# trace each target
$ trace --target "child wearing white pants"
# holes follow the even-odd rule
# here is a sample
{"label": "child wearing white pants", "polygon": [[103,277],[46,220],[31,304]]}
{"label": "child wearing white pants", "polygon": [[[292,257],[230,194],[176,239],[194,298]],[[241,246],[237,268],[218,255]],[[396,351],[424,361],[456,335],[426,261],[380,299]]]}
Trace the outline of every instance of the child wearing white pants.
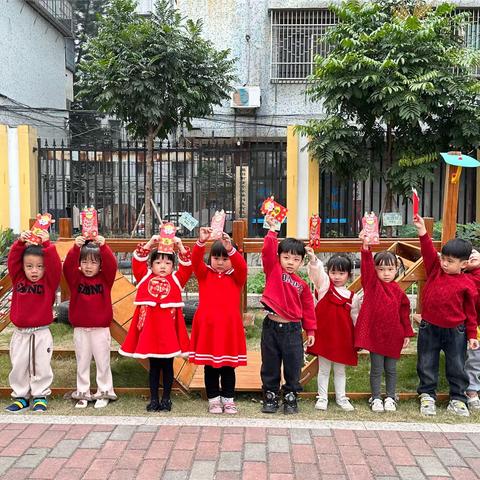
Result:
{"label": "child wearing white pants", "polygon": [[[97,236],[95,241],[87,241],[85,237],[80,236],[75,239],[75,245],[68,253],[64,263],[64,274],[70,289],[69,319],[74,328],[74,340],[77,363],[77,390],[72,393],[72,398],[77,400],[76,408],[86,408],[89,401],[96,400],[94,408],[103,408],[112,400],[116,400],[117,396],[114,391],[110,360],[111,337],[109,327],[113,318],[113,312],[111,302],[111,289],[115,280],[117,264],[115,257],[102,236]],[[96,364],[96,374],[97,392],[92,396],[90,389],[90,364],[93,356]]]}

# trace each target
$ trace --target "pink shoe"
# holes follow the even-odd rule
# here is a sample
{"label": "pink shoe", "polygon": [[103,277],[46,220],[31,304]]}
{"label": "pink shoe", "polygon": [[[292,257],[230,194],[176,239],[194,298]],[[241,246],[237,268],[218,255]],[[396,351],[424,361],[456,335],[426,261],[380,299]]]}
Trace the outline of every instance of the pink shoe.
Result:
{"label": "pink shoe", "polygon": [[223,412],[223,410],[222,405],[220,401],[209,401],[209,405],[208,412],[212,414],[222,414]]}
{"label": "pink shoe", "polygon": [[223,405],[223,409],[224,413],[229,414],[237,414],[238,412],[238,410],[235,403],[233,402],[225,402]]}

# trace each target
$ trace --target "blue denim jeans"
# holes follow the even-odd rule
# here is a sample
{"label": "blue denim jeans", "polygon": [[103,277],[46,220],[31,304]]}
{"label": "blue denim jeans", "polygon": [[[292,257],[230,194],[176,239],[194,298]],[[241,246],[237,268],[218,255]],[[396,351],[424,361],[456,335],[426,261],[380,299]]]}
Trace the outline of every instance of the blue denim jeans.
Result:
{"label": "blue denim jeans", "polygon": [[466,356],[467,344],[465,325],[460,325],[454,328],[442,328],[422,320],[419,329],[417,345],[417,371],[420,382],[417,390],[418,394],[426,393],[435,398],[438,383],[440,350],[445,353],[445,364],[446,376],[450,389],[450,399],[460,400],[466,402],[467,399],[465,393],[468,386],[468,378],[464,368]]}

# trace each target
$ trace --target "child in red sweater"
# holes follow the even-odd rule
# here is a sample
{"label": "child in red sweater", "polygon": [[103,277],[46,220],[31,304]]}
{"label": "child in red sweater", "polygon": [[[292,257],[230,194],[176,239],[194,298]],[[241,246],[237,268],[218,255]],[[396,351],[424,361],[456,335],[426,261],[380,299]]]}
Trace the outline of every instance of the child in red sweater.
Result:
{"label": "child in red sweater", "polygon": [[[307,283],[297,275],[306,253],[303,241],[288,237],[278,244],[277,233],[272,226],[265,239],[262,251],[263,268],[266,275],[266,284],[261,300],[266,309],[267,314],[263,323],[261,342],[262,365],[261,372],[263,399],[262,413],[274,413],[279,409],[278,398],[280,386],[282,363],[285,382],[282,388],[284,397],[283,406],[285,414],[298,413],[297,394],[301,390],[300,377],[304,357],[302,325],[307,334],[307,347],[311,347],[314,342],[317,325],[312,294]],[[267,217],[267,222],[272,225],[276,223]]]}
{"label": "child in red sweater", "polygon": [[[136,358],[149,359],[149,373],[150,403],[146,406],[147,411],[171,411],[172,405],[170,397],[174,378],[173,363],[174,357],[188,355],[189,349],[189,340],[182,309],[184,305],[182,291],[192,272],[190,252],[176,236],[174,241],[178,251],[179,270],[174,271],[175,257],[174,253],[163,253],[152,247],[160,240],[159,235],[154,235],[145,245],[139,245],[133,254],[132,265],[133,274],[137,282],[137,292],[134,302],[137,306],[127,336],[119,351],[122,355]],[[163,388],[161,402],[158,397],[159,379],[161,370],[163,374]]]}
{"label": "child in red sweater", "polygon": [[[88,241],[82,236],[76,237],[74,246],[68,253],[64,262],[63,271],[70,290],[69,315],[70,322],[74,328],[74,341],[77,364],[77,390],[72,394],[72,398],[77,399],[76,408],[86,408],[89,401],[96,400],[94,408],[102,408],[107,406],[110,400],[116,400],[117,396],[114,391],[110,360],[111,335],[109,329],[113,316],[111,301],[111,290],[116,276],[117,264],[114,254],[106,244],[104,237],[99,235],[95,241]],[[93,355],[96,365],[96,374],[97,392],[92,396],[90,392],[90,366]]]}
{"label": "child in red sweater", "polygon": [[53,378],[51,363],[53,341],[49,326],[53,320],[52,309],[61,274],[61,262],[54,245],[49,242],[49,236],[47,232],[38,233],[42,240],[42,245],[29,244],[30,232],[24,231],[11,247],[8,258],[8,269],[13,285],[13,291],[10,314],[10,318],[15,327],[10,344],[10,356],[12,367],[9,377],[9,382],[12,389],[12,396],[15,400],[6,410],[10,412],[19,412],[30,407],[30,398],[33,398],[33,412],[44,412],[47,408],[47,397],[51,392],[50,388]]}
{"label": "child in red sweater", "polygon": [[470,416],[466,404],[467,398],[465,392],[468,386],[468,379],[465,369],[467,342],[470,349],[475,350],[479,345],[477,338],[477,314],[476,309],[477,293],[474,283],[462,271],[466,266],[473,247],[470,242],[457,238],[449,241],[443,246],[439,257],[427,232],[423,218],[416,214],[413,221],[418,232],[427,279],[422,296],[422,318],[419,328],[417,347],[417,370],[420,382],[417,391],[420,397],[420,412],[425,415],[436,415],[436,390],[438,382],[440,350],[444,350],[446,375],[450,388],[450,401],[446,410],[461,416]]}
{"label": "child in red sweater", "polygon": [[307,269],[310,280],[314,283],[317,302],[315,310],[317,323],[317,329],[313,346],[307,349],[307,353],[317,355],[319,368],[317,380],[318,388],[318,399],[315,405],[316,410],[326,410],[328,405],[328,386],[331,369],[333,365],[336,402],[344,411],[353,411],[354,407],[346,396],[346,384],[345,365],[356,366],[358,361],[357,352],[354,346],[354,326],[358,316],[360,305],[360,297],[349,290],[345,286],[350,277],[353,265],[351,260],[345,255],[333,255],[327,262],[327,273],[311,247],[305,247],[309,258]]}
{"label": "child in red sweater", "polygon": [[241,293],[247,277],[247,266],[244,258],[236,249],[229,236],[225,234],[211,246],[208,265],[204,264],[205,244],[210,238],[213,230],[209,228],[201,228],[199,238],[193,250],[192,258],[193,268],[199,284],[199,306],[194,317],[191,334],[191,348],[189,360],[198,365],[204,365],[204,376],[206,392],[209,403],[209,412],[215,414],[237,414],[237,408],[234,402],[235,380],[235,367],[247,365],[245,336],[240,307]]}
{"label": "child in red sweater", "polygon": [[[359,237],[363,239],[363,247],[361,251],[361,279],[364,295],[363,301],[355,328],[355,348],[369,350],[371,363],[370,374],[371,394],[370,404],[373,412],[396,412],[396,365],[402,351],[409,343],[409,337],[415,336],[410,321],[410,303],[405,293],[395,281],[399,266],[396,255],[388,251],[380,251],[373,257],[362,231]],[[385,370],[386,398],[382,402],[381,391],[381,378]]]}

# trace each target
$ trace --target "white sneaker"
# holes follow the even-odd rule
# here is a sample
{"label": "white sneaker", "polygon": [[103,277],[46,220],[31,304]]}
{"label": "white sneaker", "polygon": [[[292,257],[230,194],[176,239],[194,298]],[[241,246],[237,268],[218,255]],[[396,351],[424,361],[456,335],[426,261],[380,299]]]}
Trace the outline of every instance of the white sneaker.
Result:
{"label": "white sneaker", "polygon": [[431,416],[435,416],[436,414],[436,402],[434,398],[428,394],[424,393],[420,395],[420,412],[422,415]]}
{"label": "white sneaker", "polygon": [[328,404],[328,400],[327,398],[317,397],[317,400],[315,405],[315,409],[323,411],[326,411],[327,409]]}
{"label": "white sneaker", "polygon": [[378,398],[374,399],[373,398],[370,402],[371,410],[374,412],[384,412],[384,405],[382,399]]}
{"label": "white sneaker", "polygon": [[107,406],[109,402],[109,399],[101,398],[102,399],[97,399],[95,403],[94,408],[99,409],[99,408],[103,408]]}
{"label": "white sneaker", "polygon": [[88,405],[88,403],[86,399],[81,399],[77,401],[75,405],[75,408],[80,409],[86,408]]}
{"label": "white sneaker", "polygon": [[341,399],[336,401],[337,404],[342,410],[347,411],[354,411],[354,408],[350,401],[348,397],[345,397]]}
{"label": "white sneaker", "polygon": [[394,412],[397,410],[396,407],[396,403],[394,399],[390,397],[386,397],[384,401],[384,408],[385,412]]}

